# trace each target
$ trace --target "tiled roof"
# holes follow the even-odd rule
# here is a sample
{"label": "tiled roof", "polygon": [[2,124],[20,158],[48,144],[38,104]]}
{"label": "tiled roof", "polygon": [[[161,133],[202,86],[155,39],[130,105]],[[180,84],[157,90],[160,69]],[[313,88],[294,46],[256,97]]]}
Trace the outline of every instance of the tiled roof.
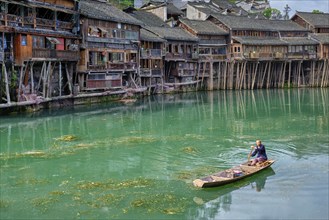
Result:
{"label": "tiled roof", "polygon": [[215,18],[224,24],[228,27],[234,30],[249,30],[270,31],[306,31],[308,30],[300,26],[294,22],[290,20],[274,20],[260,19],[256,19],[250,18],[246,16],[237,16],[227,15],[217,14],[213,14],[209,16],[211,16]]}
{"label": "tiled roof", "polygon": [[169,25],[160,18],[154,14],[153,13],[142,10],[136,10],[131,13],[128,14],[130,15],[141,22],[145,25],[150,26],[167,27],[169,27]]}
{"label": "tiled roof", "polygon": [[190,20],[185,18],[181,18],[180,21],[181,22],[190,28],[198,34],[211,35],[226,35],[229,33],[219,27],[213,23],[209,21],[194,20]]}
{"label": "tiled roof", "polygon": [[295,37],[279,38],[259,37],[239,36],[234,36],[233,39],[243,44],[248,45],[314,45],[318,44],[316,41],[311,39],[307,37]]}
{"label": "tiled roof", "polygon": [[311,37],[317,41],[323,44],[329,44],[329,33],[325,33],[327,34],[312,34]]}
{"label": "tiled roof", "polygon": [[159,37],[155,34],[143,28],[140,31],[140,37],[142,41],[160,42],[165,42],[165,40]]}
{"label": "tiled roof", "polygon": [[167,6],[167,14],[177,15],[181,15],[184,13],[179,9],[172,3],[168,3]]}
{"label": "tiled roof", "polygon": [[178,27],[174,28],[168,27],[146,27],[146,29],[147,29],[158,36],[166,40],[188,41],[198,42],[198,38],[196,37],[195,37],[182,29]]}
{"label": "tiled roof", "polygon": [[138,25],[141,25],[141,22],[117,8],[108,3],[94,0],[80,0],[80,13],[84,16],[91,18],[109,21],[113,21],[123,23]]}
{"label": "tiled roof", "polygon": [[315,27],[329,27],[329,13],[320,13],[302,12],[297,12],[292,18],[292,20],[295,16],[299,16],[300,17],[310,24]]}
{"label": "tiled roof", "polygon": [[248,45],[287,45],[287,43],[279,38],[272,38],[258,37],[240,36],[234,36],[233,39],[243,44]]}
{"label": "tiled roof", "polygon": [[318,42],[310,38],[306,37],[291,37],[287,38],[282,38],[283,41],[287,42],[288,45],[314,45],[318,44]]}

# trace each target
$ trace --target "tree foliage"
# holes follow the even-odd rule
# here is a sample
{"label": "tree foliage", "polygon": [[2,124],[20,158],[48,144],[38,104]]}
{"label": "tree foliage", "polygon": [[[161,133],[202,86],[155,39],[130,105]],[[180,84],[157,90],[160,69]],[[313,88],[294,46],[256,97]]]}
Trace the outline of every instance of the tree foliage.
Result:
{"label": "tree foliage", "polygon": [[263,15],[267,18],[271,18],[272,14],[276,14],[276,17],[282,17],[282,15],[280,11],[281,10],[279,10],[275,8],[268,8],[263,11]]}
{"label": "tree foliage", "polygon": [[312,13],[317,14],[318,14],[325,13],[319,10],[316,9],[312,11]]}

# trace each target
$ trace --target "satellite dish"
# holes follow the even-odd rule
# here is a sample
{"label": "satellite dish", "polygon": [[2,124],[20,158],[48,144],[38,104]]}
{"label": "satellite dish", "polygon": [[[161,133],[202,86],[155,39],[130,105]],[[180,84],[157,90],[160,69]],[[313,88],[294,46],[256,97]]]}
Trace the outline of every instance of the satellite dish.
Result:
{"label": "satellite dish", "polygon": [[204,0],[205,3],[209,3],[211,1],[209,0]]}

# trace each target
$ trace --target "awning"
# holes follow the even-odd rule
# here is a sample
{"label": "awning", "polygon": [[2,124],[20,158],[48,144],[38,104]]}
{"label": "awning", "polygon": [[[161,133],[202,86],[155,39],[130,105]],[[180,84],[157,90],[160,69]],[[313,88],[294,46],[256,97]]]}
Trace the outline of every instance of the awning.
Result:
{"label": "awning", "polygon": [[52,44],[61,44],[61,43],[57,38],[51,37],[46,37],[48,41],[49,40]]}

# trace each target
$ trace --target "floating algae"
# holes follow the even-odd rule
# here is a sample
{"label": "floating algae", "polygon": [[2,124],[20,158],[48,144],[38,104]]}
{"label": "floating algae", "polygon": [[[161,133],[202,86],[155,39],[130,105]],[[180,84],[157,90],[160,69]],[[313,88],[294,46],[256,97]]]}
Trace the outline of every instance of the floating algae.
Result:
{"label": "floating algae", "polygon": [[81,190],[94,189],[100,188],[103,189],[108,189],[117,190],[126,188],[130,188],[135,187],[133,188],[144,187],[149,186],[153,184],[150,180],[139,178],[138,179],[128,180],[121,182],[118,183],[113,181],[114,180],[109,180],[104,182],[86,181],[82,181],[77,184],[76,187]]}
{"label": "floating algae", "polygon": [[31,200],[32,205],[36,207],[37,208],[41,209],[42,212],[46,212],[52,205],[53,204],[59,200],[52,197],[42,197],[40,198],[36,198]]}
{"label": "floating algae", "polygon": [[151,143],[156,141],[156,138],[152,137],[147,137],[131,136],[126,136],[128,137],[123,137],[115,139],[114,143],[125,144],[136,144],[147,143]]}
{"label": "floating algae", "polygon": [[200,140],[204,140],[206,138],[204,136],[196,134],[185,134],[186,139],[187,138]]}
{"label": "floating algae", "polygon": [[185,198],[179,197],[174,196],[176,195],[170,194],[154,194],[156,195],[146,196],[142,198],[136,199],[131,202],[131,206],[135,208],[141,208],[145,209],[150,213],[155,212],[159,212],[170,215],[182,213],[185,211],[187,205],[187,201]]}
{"label": "floating algae", "polygon": [[77,136],[71,135],[64,135],[58,138],[55,138],[55,140],[60,141],[64,141],[68,142],[73,141],[77,139]]}
{"label": "floating algae", "polygon": [[50,181],[46,179],[31,178],[25,179],[20,179],[17,181],[16,182],[15,186],[24,185],[41,185],[48,184]]}
{"label": "floating algae", "polygon": [[194,175],[195,174],[191,171],[181,171],[177,173],[176,176],[178,179],[183,180],[191,180]]}
{"label": "floating algae", "polygon": [[0,209],[8,208],[10,204],[10,202],[6,201],[1,199],[0,202]]}
{"label": "floating algae", "polygon": [[110,205],[117,204],[122,201],[122,199],[125,197],[121,195],[107,194],[106,194],[99,197],[95,200],[93,199],[92,203],[87,203],[93,207],[98,208],[105,207]]}
{"label": "floating algae", "polygon": [[188,146],[190,147],[185,147],[181,150],[183,150],[183,152],[190,154],[196,154],[198,152],[195,148]]}

